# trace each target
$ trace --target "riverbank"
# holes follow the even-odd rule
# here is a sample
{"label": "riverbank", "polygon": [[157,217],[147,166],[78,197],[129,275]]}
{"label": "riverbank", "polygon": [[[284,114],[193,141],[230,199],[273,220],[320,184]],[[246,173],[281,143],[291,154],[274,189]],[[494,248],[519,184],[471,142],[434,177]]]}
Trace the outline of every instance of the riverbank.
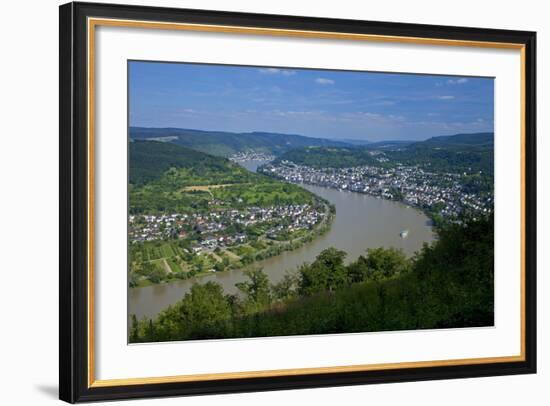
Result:
{"label": "riverbank", "polygon": [[[340,166],[330,167],[328,157],[317,157],[309,166],[302,163],[312,158],[307,155],[298,158],[299,164],[284,159],[273,163],[267,163],[259,168],[258,172],[272,178],[282,180],[288,183],[297,185],[308,184],[355,192],[393,201],[398,201],[423,211],[433,222],[436,228],[448,222],[457,222],[465,212],[480,216],[492,211],[493,201],[491,190],[486,190],[486,176],[479,173],[475,179],[463,172],[458,173],[440,168],[432,171],[427,171],[416,165],[406,165],[396,162],[392,164],[388,162],[368,165],[344,167]],[[318,161],[324,162],[328,167],[321,167]]]}
{"label": "riverbank", "polygon": [[[426,246],[413,258],[406,258],[403,253],[393,248],[380,248],[369,250],[368,254],[346,265],[343,259],[349,254],[333,247],[323,250],[312,263],[301,266],[296,277],[285,277],[280,284],[270,283],[266,274],[258,269],[247,272],[245,282],[237,284],[239,295],[227,296],[221,284],[210,281],[204,284],[197,284],[172,306],[164,310],[159,317],[139,320],[137,316],[130,316],[129,342],[148,342],[341,333],[491,326],[494,324],[493,220],[490,216],[476,220],[469,220],[463,224],[451,224],[441,229],[441,239],[430,246]],[[465,264],[462,254],[469,251],[469,259]]]}
{"label": "riverbank", "polygon": [[[305,262],[312,263],[322,250],[332,247],[348,252],[344,262],[350,263],[365,253],[367,248],[392,247],[402,250],[409,258],[422,248],[423,243],[431,243],[435,237],[431,227],[431,221],[420,211],[397,202],[379,199],[367,195],[314,186],[303,185],[307,190],[324,199],[335,207],[336,213],[331,221],[331,226],[323,234],[304,244],[300,248],[284,252],[279,255],[259,261],[256,266],[261,267],[267,275],[271,283],[277,283],[282,279],[287,271],[294,271]],[[226,294],[238,293],[234,285],[247,280],[241,269],[233,269],[226,272],[209,273],[198,278],[194,277],[186,280],[175,280],[170,283],[153,285],[146,287],[129,290],[129,314],[136,314],[139,320],[143,317],[153,317],[165,308],[181,299],[197,282],[204,283],[211,281],[221,284]],[[401,238],[398,233],[407,228],[409,232],[408,238]]]}
{"label": "riverbank", "polygon": [[203,271],[197,271],[191,268],[191,263],[186,263],[184,259],[189,255],[189,251],[179,246],[179,241],[175,239],[145,243],[156,247],[145,249],[143,245],[138,249],[150,255],[147,250],[161,253],[153,259],[147,262],[157,267],[163,267],[166,271],[162,277],[155,280],[148,278],[142,278],[137,281],[131,279],[130,284],[131,289],[171,283],[178,280],[199,279],[208,275],[244,269],[255,265],[259,262],[300,248],[306,244],[323,235],[329,230],[335,214],[335,209],[324,199],[315,197],[317,206],[323,208],[319,222],[308,229],[298,229],[289,233],[274,235],[261,235],[253,241],[222,248],[218,247],[216,249],[208,248],[196,253],[194,261],[200,260]]}

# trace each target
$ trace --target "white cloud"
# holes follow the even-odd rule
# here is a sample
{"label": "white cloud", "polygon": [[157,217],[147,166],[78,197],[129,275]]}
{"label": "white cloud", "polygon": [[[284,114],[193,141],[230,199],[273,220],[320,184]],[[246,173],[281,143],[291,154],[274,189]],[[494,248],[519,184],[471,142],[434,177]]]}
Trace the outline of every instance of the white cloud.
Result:
{"label": "white cloud", "polygon": [[387,115],[378,113],[368,112],[345,112],[341,113],[335,117],[336,119],[348,122],[363,122],[383,124],[394,125],[400,124],[405,122],[405,117],[401,115],[397,115],[391,114]]}
{"label": "white cloud", "polygon": [[311,120],[336,123],[344,123],[362,125],[376,124],[379,125],[400,125],[405,123],[405,116],[390,114],[389,115],[372,112],[359,111],[351,112],[332,113],[320,110],[304,110],[306,111],[296,110],[285,111],[277,110],[266,112],[264,116],[268,118],[277,118],[284,117],[288,119],[300,120]]}
{"label": "white cloud", "polygon": [[443,95],[439,96],[436,96],[436,99],[441,100],[451,100],[455,99],[455,96],[449,95]]}
{"label": "white cloud", "polygon": [[259,72],[263,74],[276,75],[291,76],[295,74],[296,74],[296,72],[292,70],[275,68],[261,68],[260,70],[259,68]]}
{"label": "white cloud", "polygon": [[468,79],[466,78],[461,78],[457,79],[451,79],[447,80],[447,84],[453,85],[457,85],[464,84],[468,82]]}
{"label": "white cloud", "polygon": [[321,78],[316,78],[315,81],[317,84],[324,85],[331,85],[335,83],[335,81],[330,79],[319,77]]}
{"label": "white cloud", "polygon": [[276,110],[268,113],[271,114],[275,116],[285,117],[308,118],[312,117],[316,117],[320,118],[324,116],[323,112],[319,111],[284,111]]}

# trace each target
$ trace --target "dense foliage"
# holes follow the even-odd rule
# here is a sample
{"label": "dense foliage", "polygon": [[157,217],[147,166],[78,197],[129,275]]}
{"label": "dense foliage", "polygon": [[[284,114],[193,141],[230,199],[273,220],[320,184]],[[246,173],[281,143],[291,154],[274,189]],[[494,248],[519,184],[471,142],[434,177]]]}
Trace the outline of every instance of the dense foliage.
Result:
{"label": "dense foliage", "polygon": [[474,174],[479,173],[492,177],[494,172],[494,159],[493,146],[484,144],[480,145],[447,145],[435,146],[427,141],[426,142],[413,144],[407,148],[391,151],[386,151],[386,155],[394,162],[399,162],[406,165],[418,165],[430,171]]}
{"label": "dense foliage", "polygon": [[312,264],[303,264],[296,274],[287,274],[278,284],[270,285],[265,274],[259,268],[247,271],[248,281],[238,285],[240,295],[225,295],[220,285],[213,282],[195,285],[178,303],[162,312],[155,320],[132,320],[130,336],[132,342],[141,342],[234,337],[249,337],[436,328],[451,328],[493,325],[494,294],[493,251],[493,215],[479,219],[466,219],[460,223],[448,224],[440,229],[439,238],[432,246],[425,245],[415,257],[408,259],[400,251],[393,249],[372,249],[352,263],[345,265],[345,252],[332,248],[323,251]]}
{"label": "dense foliage", "polygon": [[[175,186],[193,185],[196,177],[201,177],[201,182],[205,182],[205,178],[217,183],[226,179],[219,177],[228,173],[232,176],[240,175],[245,176],[248,171],[225,159],[216,157],[200,152],[166,142],[144,141],[129,142],[129,182],[134,185],[142,185],[148,182],[161,179],[169,169],[173,168],[172,172],[164,180]],[[185,171],[176,171],[176,169],[185,169]]]}

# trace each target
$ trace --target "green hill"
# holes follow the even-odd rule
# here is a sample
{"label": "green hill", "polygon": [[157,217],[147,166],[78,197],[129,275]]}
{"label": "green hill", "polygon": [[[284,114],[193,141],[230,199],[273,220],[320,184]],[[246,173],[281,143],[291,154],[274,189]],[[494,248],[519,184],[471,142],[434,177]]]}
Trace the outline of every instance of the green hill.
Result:
{"label": "green hill", "polygon": [[492,146],[494,143],[494,133],[471,133],[467,134],[459,134],[448,136],[443,136],[433,137],[421,143],[427,145],[443,145],[450,146],[448,145],[463,146]]}
{"label": "green hill", "polygon": [[493,133],[476,133],[474,134],[459,134],[451,136],[434,137],[424,141],[415,143],[410,145],[405,148],[387,152],[389,156],[394,159],[409,164],[417,164],[427,166],[433,170],[474,173],[481,172],[493,177],[494,169],[494,137]]}
{"label": "green hill", "polygon": [[339,168],[373,164],[376,162],[370,150],[364,147],[305,147],[291,150],[281,155],[275,162],[276,163],[286,160],[302,165],[318,168],[322,168],[326,167],[333,168]]}
{"label": "green hill", "polygon": [[134,140],[155,140],[177,144],[213,155],[222,156],[229,156],[235,153],[253,150],[278,155],[294,148],[313,146],[346,146],[346,143],[327,139],[307,137],[298,135],[264,132],[239,133],[215,131],[207,131],[190,129],[130,127],[130,138]]}
{"label": "green hill", "polygon": [[411,143],[406,143],[393,141],[385,143],[375,143],[357,147],[310,147],[294,149],[283,154],[274,163],[286,160],[291,161],[297,164],[320,168],[326,167],[341,168],[365,165],[386,165],[379,159],[383,157],[389,159],[388,165],[399,163],[407,165],[418,165],[435,170],[459,172],[476,172],[481,171],[492,176],[494,163],[493,138],[493,133],[478,133],[474,134],[459,134],[451,136],[434,137],[427,140]]}
{"label": "green hill", "polygon": [[223,157],[214,156],[171,143],[151,141],[135,141],[130,143],[130,214],[189,212],[206,209],[210,200],[223,200],[227,206],[239,208],[250,206],[262,206],[311,203],[314,197],[311,193],[297,186],[284,183],[261,174],[253,173]]}
{"label": "green hill", "polygon": [[224,158],[216,157],[197,151],[170,143],[151,141],[136,141],[129,144],[129,162],[130,184],[143,184],[160,178],[170,167],[191,169],[194,174],[204,174],[206,170],[229,171],[237,169],[236,165]]}

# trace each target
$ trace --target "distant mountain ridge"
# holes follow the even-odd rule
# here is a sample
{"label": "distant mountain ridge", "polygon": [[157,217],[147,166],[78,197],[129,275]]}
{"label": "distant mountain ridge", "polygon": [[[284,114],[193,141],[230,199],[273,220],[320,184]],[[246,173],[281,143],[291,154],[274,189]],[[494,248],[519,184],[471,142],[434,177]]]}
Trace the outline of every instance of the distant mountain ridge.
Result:
{"label": "distant mountain ridge", "polygon": [[366,143],[363,146],[369,149],[385,150],[402,149],[409,147],[426,147],[449,146],[492,146],[494,143],[494,133],[490,132],[483,132],[481,133],[465,133],[443,136],[436,136],[420,141],[394,140],[372,142]]}
{"label": "distant mountain ridge", "polygon": [[384,150],[389,150],[399,148],[403,148],[409,145],[416,143],[418,141],[395,140],[390,140],[386,141],[382,141],[372,142],[363,146],[369,149]]}
{"label": "distant mountain ridge", "polygon": [[476,170],[491,174],[493,173],[494,160],[493,143],[494,133],[477,133],[473,134],[458,134],[450,136],[433,137],[427,140],[414,142],[392,141],[373,143],[362,146],[342,147],[313,147],[297,148],[284,153],[275,160],[275,164],[286,160],[299,164],[317,168],[328,167],[338,168],[365,165],[382,165],[384,160],[383,156],[393,161],[413,165],[419,164],[441,169],[447,167],[455,171]]}
{"label": "distant mountain ridge", "polygon": [[350,145],[361,146],[373,143],[369,140],[352,139],[348,138],[342,138],[340,139],[333,139],[333,141],[345,143]]}
{"label": "distant mountain ridge", "polygon": [[446,136],[442,136],[432,137],[422,142],[425,144],[436,144],[459,145],[494,145],[494,132],[484,132],[482,133],[468,133],[458,134]]}
{"label": "distant mountain ridge", "polygon": [[248,151],[263,152],[275,155],[279,160],[283,159],[316,167],[325,166],[337,167],[372,164],[379,160],[373,154],[377,151],[390,154],[392,158],[412,163],[420,161],[438,161],[442,166],[445,161],[459,160],[481,170],[492,172],[494,134],[490,132],[476,133],[465,133],[433,137],[423,141],[410,141],[396,140],[373,142],[360,145],[327,139],[308,137],[297,135],[266,132],[237,133],[218,131],[209,131],[189,129],[130,127],[130,138],[137,141],[159,141],[188,148],[189,152],[184,154],[189,159],[192,150],[215,156],[228,157],[236,153]]}
{"label": "distant mountain ridge", "polygon": [[136,140],[154,140],[173,143],[213,155],[226,157],[236,153],[251,150],[264,152],[279,155],[292,149],[313,146],[326,147],[349,146],[349,144],[328,139],[308,137],[299,135],[265,132],[259,132],[241,133],[174,128],[160,128],[130,127],[130,138]]}

